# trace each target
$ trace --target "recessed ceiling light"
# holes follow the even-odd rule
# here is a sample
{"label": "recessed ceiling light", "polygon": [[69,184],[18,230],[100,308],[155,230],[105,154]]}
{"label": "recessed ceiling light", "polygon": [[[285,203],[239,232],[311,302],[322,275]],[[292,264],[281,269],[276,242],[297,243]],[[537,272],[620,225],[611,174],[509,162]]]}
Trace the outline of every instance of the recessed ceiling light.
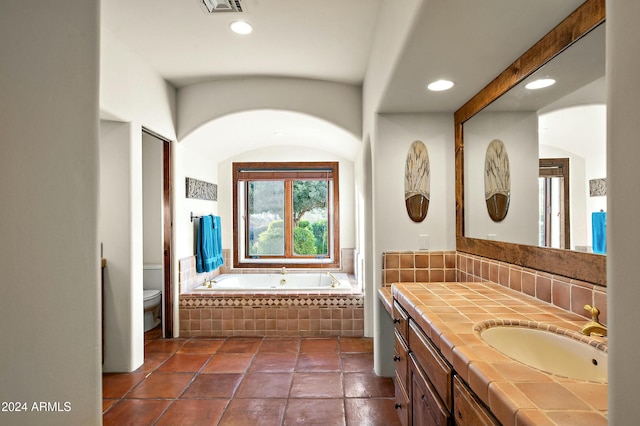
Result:
{"label": "recessed ceiling light", "polygon": [[525,85],[525,88],[530,90],[534,90],[543,88],[548,87],[552,85],[556,82],[554,79],[548,78],[543,78],[545,79],[541,79],[535,80]]}
{"label": "recessed ceiling light", "polygon": [[230,22],[230,27],[233,32],[244,35],[252,32],[252,26],[246,22],[242,21],[235,21],[231,23]]}
{"label": "recessed ceiling light", "polygon": [[438,80],[428,84],[427,89],[433,91],[444,91],[449,89],[453,87],[454,85],[455,84],[451,81],[447,80]]}

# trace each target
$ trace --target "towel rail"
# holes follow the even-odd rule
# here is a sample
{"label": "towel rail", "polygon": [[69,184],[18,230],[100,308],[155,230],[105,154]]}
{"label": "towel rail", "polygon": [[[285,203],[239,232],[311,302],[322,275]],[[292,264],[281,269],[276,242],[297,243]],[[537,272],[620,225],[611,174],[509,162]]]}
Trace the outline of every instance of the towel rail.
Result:
{"label": "towel rail", "polygon": [[[195,220],[193,219],[198,219],[204,216],[200,215],[202,216],[197,216],[192,213],[194,212],[191,212],[190,215],[190,221],[192,222]],[[212,214],[209,215],[213,216]]]}

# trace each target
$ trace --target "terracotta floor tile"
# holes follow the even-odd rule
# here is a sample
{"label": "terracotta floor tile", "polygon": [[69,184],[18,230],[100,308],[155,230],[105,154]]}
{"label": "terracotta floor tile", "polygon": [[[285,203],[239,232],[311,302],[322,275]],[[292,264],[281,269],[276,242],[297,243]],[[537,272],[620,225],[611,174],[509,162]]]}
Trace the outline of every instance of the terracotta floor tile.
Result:
{"label": "terracotta floor tile", "polygon": [[373,353],[373,338],[341,337],[340,338],[340,352],[347,352]]}
{"label": "terracotta floor tile", "polygon": [[338,353],[338,339],[334,337],[335,338],[308,338],[301,341],[300,349],[300,353],[312,353],[325,352]]}
{"label": "terracotta floor tile", "polygon": [[295,353],[265,353],[259,352],[252,361],[249,371],[254,372],[258,371],[267,372],[293,372],[296,365],[298,355]]}
{"label": "terracotta floor tile", "polygon": [[283,423],[285,426],[302,425],[334,426],[339,426],[346,425],[345,416],[344,403],[344,399],[291,399],[287,404]]}
{"label": "terracotta floor tile", "polygon": [[289,395],[289,391],[292,383],[293,373],[268,373],[259,372],[255,373],[249,373],[245,374],[244,378],[235,396],[237,398],[287,398]]}
{"label": "terracotta floor tile", "polygon": [[350,398],[365,398],[388,397],[394,397],[395,392],[392,378],[375,376],[375,373],[344,373],[344,381],[345,397]]}
{"label": "terracotta floor tile", "polygon": [[298,353],[299,351],[301,338],[297,337],[273,337],[271,338],[265,338],[262,343],[259,349],[259,353],[265,352],[282,353]]}
{"label": "terracotta floor tile", "polygon": [[169,400],[148,400],[130,399],[128,400],[122,400],[116,404],[103,415],[103,426],[127,426],[152,425],[172,402]]}
{"label": "terracotta floor tile", "polygon": [[360,372],[373,373],[374,365],[374,361],[373,354],[367,353],[349,353],[345,354],[342,354],[342,368],[344,372]]}
{"label": "terracotta floor tile", "polygon": [[256,353],[262,341],[262,338],[253,338],[233,337],[226,340],[219,349],[217,353],[233,353],[252,354]]}
{"label": "terracotta floor tile", "polygon": [[226,339],[198,339],[196,340],[190,340],[185,343],[178,351],[178,353],[182,354],[186,353],[193,354],[197,353],[212,354],[216,352],[222,345]]}
{"label": "terracotta floor tile", "polygon": [[253,360],[254,356],[253,354],[216,354],[212,356],[210,360],[201,371],[203,373],[244,373]]}
{"label": "terracotta floor tile", "polygon": [[209,359],[212,356],[208,354],[174,354],[162,365],[157,370],[157,372],[198,372]]}
{"label": "terracotta floor tile", "polygon": [[167,360],[172,354],[170,353],[155,353],[153,352],[145,354],[144,360],[144,364],[137,369],[134,373],[142,372],[147,373],[155,370],[159,366]]}
{"label": "terracotta floor tile", "polygon": [[134,387],[143,380],[146,374],[144,373],[108,373],[103,375],[102,386],[102,392],[103,398],[108,398],[117,399],[121,398]]}
{"label": "terracotta floor tile", "polygon": [[153,372],[126,396],[130,398],[177,398],[182,392],[193,378],[195,374],[189,373],[161,373]]}
{"label": "terracotta floor tile", "polygon": [[321,352],[317,353],[301,353],[298,358],[295,369],[297,371],[339,371],[341,367],[340,357],[338,353],[324,353]]}
{"label": "terracotta floor tile", "polygon": [[156,426],[203,426],[216,425],[219,421],[230,400],[222,399],[212,399],[210,400],[178,400],[174,402],[156,424]]}
{"label": "terracotta floor tile", "polygon": [[294,373],[290,396],[292,398],[343,398],[342,378],[340,373]]}
{"label": "terracotta floor tile", "polygon": [[182,395],[181,398],[232,398],[234,393],[242,379],[242,374],[199,374]]}
{"label": "terracotta floor tile", "polygon": [[116,399],[103,399],[102,402],[102,411],[103,413],[107,411],[110,407],[114,405],[114,403],[118,402],[120,400]]}
{"label": "terracotta floor tile", "polygon": [[151,353],[173,353],[177,351],[185,344],[186,340],[180,339],[161,339],[159,340],[155,340],[147,341],[144,347],[145,355]]}
{"label": "terracotta floor tile", "polygon": [[283,419],[286,403],[286,399],[234,399],[229,404],[218,426],[269,426],[280,425]]}
{"label": "terracotta floor tile", "polygon": [[345,413],[348,426],[358,426],[362,425],[373,426],[392,426],[401,425],[399,417],[395,408],[395,400],[390,398],[382,399],[350,399],[345,399]]}

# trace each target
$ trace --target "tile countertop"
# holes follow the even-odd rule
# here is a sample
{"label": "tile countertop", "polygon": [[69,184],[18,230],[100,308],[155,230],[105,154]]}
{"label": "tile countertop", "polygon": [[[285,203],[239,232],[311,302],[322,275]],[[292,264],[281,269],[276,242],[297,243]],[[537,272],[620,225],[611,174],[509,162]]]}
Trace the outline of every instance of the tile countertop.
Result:
{"label": "tile countertop", "polygon": [[[393,284],[391,294],[402,306],[440,350],[456,371],[487,406],[503,425],[607,425],[607,384],[575,380],[543,372],[513,360],[484,342],[479,335],[476,325],[488,320],[495,320],[499,323],[523,323],[528,325],[553,326],[576,333],[587,322],[585,318],[523,294],[492,283],[469,282],[427,283]],[[581,335],[581,339],[606,350],[606,339],[589,338]],[[381,301],[389,304],[388,290],[378,291]]]}

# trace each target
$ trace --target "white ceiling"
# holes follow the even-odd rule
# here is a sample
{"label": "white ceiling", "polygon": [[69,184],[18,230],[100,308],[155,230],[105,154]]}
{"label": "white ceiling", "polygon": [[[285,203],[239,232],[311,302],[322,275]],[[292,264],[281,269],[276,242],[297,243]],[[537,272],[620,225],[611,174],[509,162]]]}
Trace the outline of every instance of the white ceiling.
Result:
{"label": "white ceiling", "polygon": [[[413,21],[409,38],[400,52],[389,52],[389,58],[398,58],[377,112],[453,112],[584,1],[581,0],[244,0],[245,13],[209,15],[203,13],[198,0],[107,0],[102,2],[102,22],[105,27],[168,81],[178,88],[197,82],[248,76],[298,77],[361,85],[365,77],[378,19],[385,19],[378,13],[391,7],[403,7],[418,2],[421,6]],[[440,78],[449,78],[457,84],[448,92],[434,93],[424,90],[425,83]],[[236,19],[247,20],[254,28],[252,35],[240,36],[231,32],[227,24]],[[278,121],[279,131],[290,121],[288,116]],[[259,131],[272,133],[277,130],[254,126]],[[265,138],[263,133],[243,138]],[[259,121],[260,116],[253,113],[251,118]],[[215,131],[224,131],[220,122]]]}

